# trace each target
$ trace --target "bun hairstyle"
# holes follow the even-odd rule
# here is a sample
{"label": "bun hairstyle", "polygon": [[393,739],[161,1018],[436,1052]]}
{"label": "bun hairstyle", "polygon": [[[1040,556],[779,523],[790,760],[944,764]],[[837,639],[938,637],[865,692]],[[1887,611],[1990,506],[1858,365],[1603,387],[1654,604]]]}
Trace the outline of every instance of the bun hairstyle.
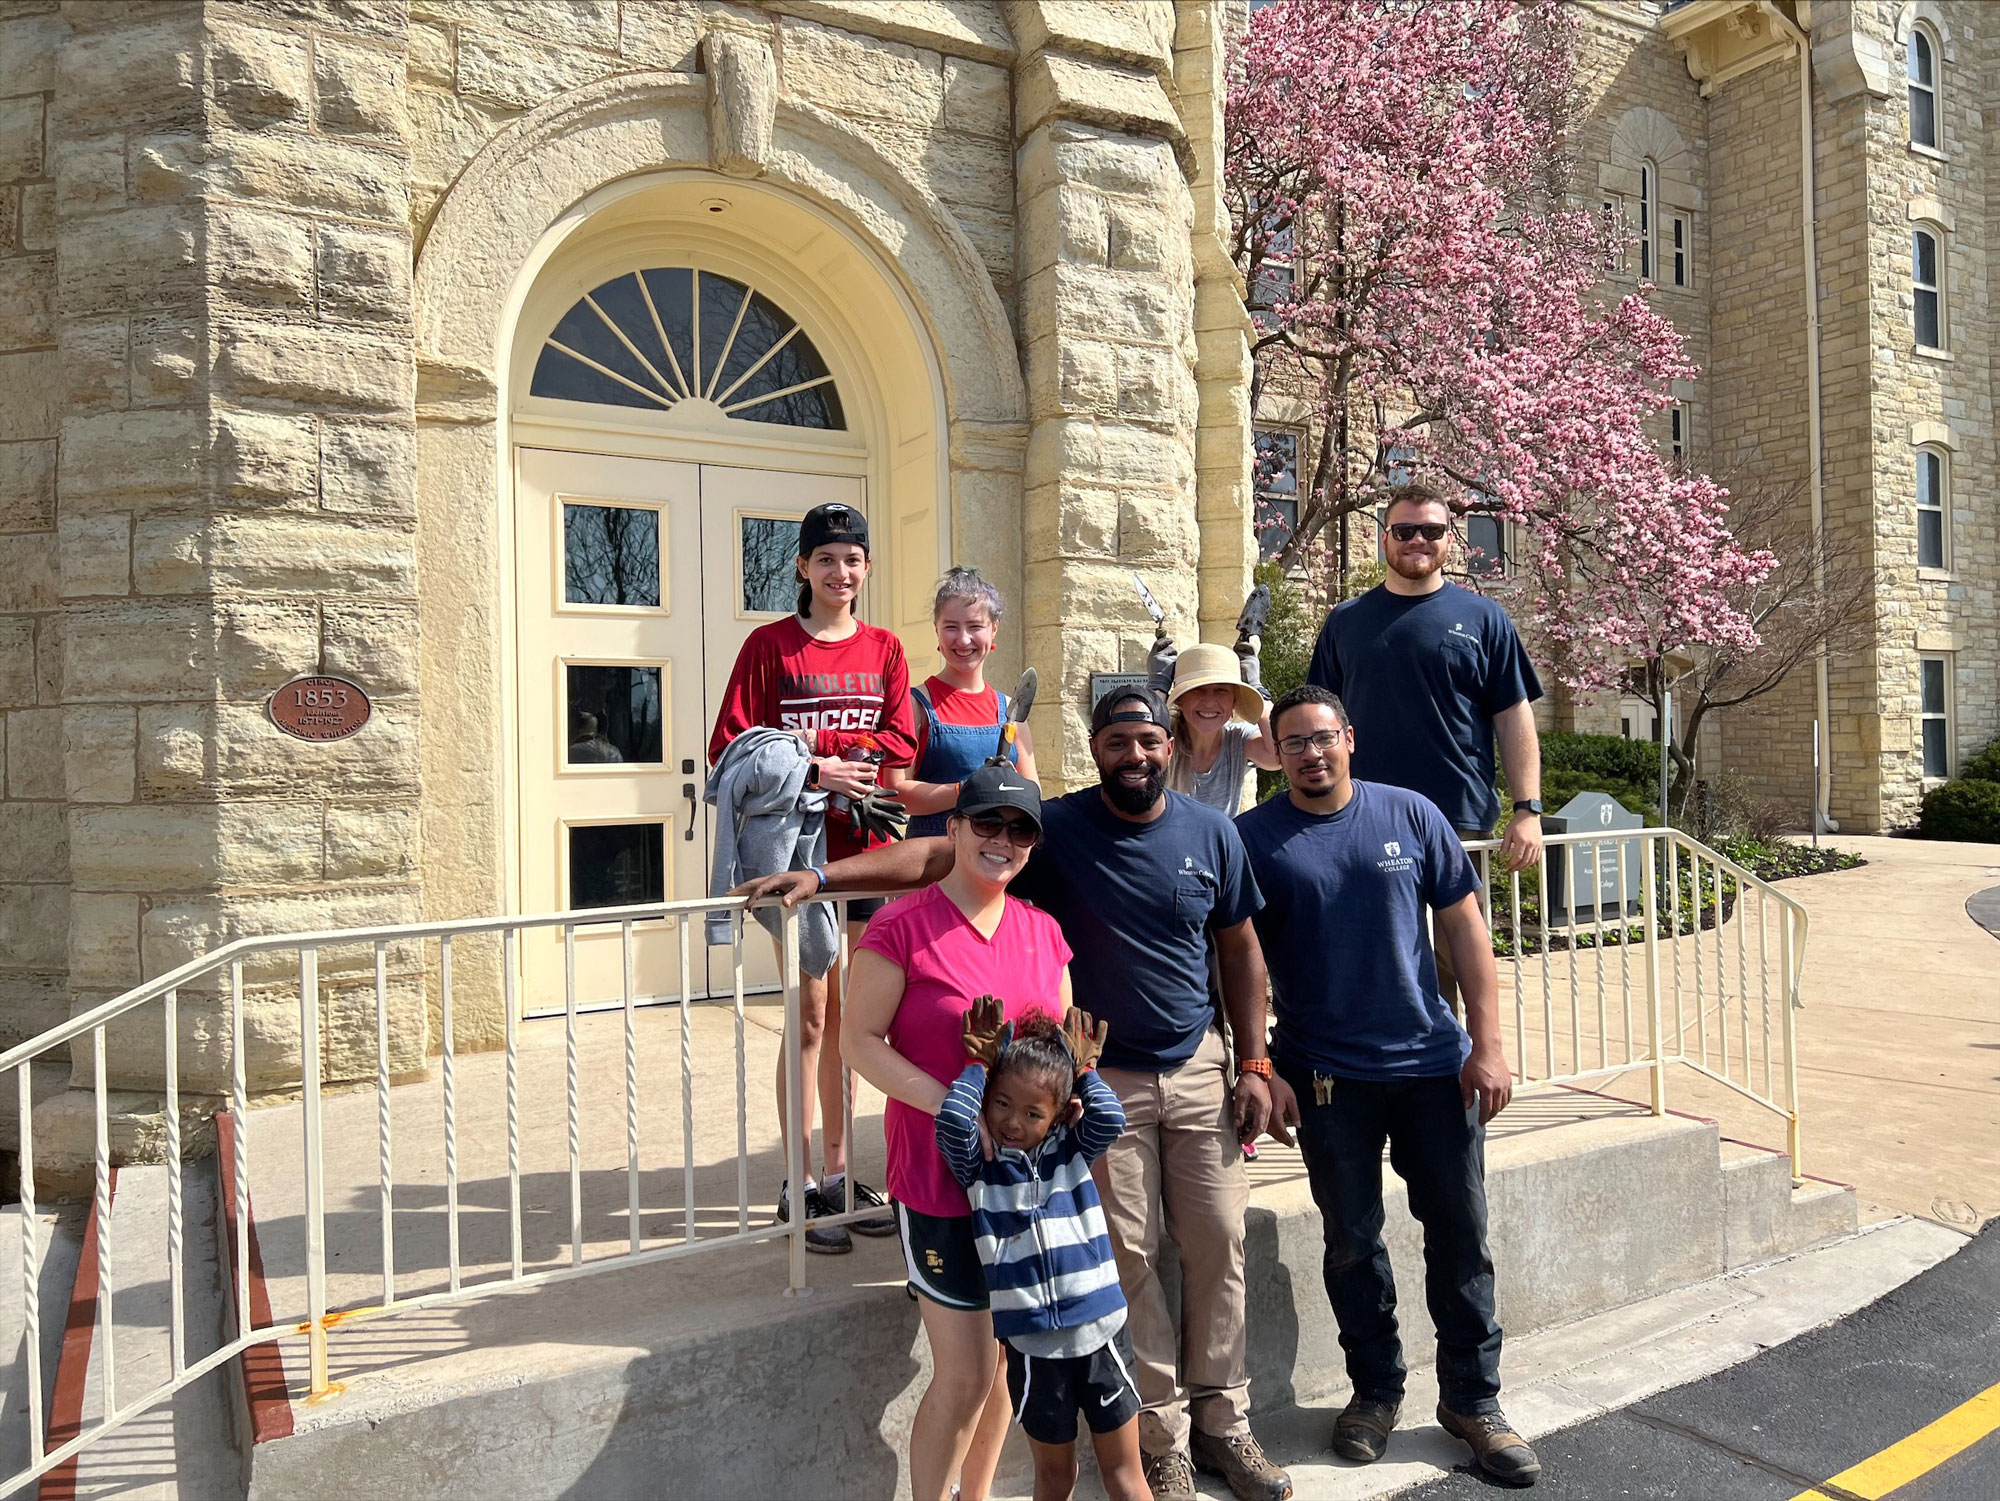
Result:
{"label": "bun hairstyle", "polygon": [[1001,597],[997,589],[974,568],[955,564],[942,578],[934,596],[933,613],[934,625],[948,604],[962,600],[982,606],[988,611],[991,622],[997,626],[1004,613]]}
{"label": "bun hairstyle", "polygon": [[1003,1075],[1016,1075],[1049,1089],[1059,1106],[1070,1099],[1075,1085],[1075,1065],[1059,1024],[1045,1013],[1030,1012],[1015,1020],[1012,1039],[990,1072],[989,1085]]}

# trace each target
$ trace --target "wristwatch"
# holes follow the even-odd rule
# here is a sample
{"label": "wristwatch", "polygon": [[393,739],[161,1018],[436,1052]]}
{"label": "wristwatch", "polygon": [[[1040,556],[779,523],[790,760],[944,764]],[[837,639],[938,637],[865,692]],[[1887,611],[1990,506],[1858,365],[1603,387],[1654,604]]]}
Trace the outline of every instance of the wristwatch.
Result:
{"label": "wristwatch", "polygon": [[1517,813],[1531,813],[1539,817],[1544,814],[1544,805],[1539,798],[1515,799],[1512,804],[1512,812]]}
{"label": "wristwatch", "polygon": [[1268,1057],[1257,1057],[1255,1058],[1238,1058],[1237,1065],[1239,1074],[1257,1074],[1268,1081],[1272,1076],[1272,1067]]}

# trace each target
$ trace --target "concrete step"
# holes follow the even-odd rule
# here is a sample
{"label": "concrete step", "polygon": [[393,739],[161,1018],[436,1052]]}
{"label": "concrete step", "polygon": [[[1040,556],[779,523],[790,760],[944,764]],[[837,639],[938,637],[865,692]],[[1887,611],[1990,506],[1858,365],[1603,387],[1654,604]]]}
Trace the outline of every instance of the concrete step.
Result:
{"label": "concrete step", "polygon": [[[30,1463],[27,1318],[22,1288],[21,1204],[15,1203],[0,1211],[0,1474],[8,1474]],[[43,1422],[46,1426],[54,1394],[65,1319],[82,1247],[83,1207],[60,1205],[38,1210],[35,1220],[39,1260],[37,1298]]]}
{"label": "concrete step", "polygon": [[[104,1421],[109,1393],[123,1409],[172,1378],[172,1290],[168,1270],[168,1174],[165,1165],[126,1166],[117,1171],[108,1248],[92,1238],[78,1284],[80,1297],[96,1281],[112,1290],[110,1339],[87,1301],[78,1309],[62,1359],[84,1364],[80,1383],[66,1369],[58,1382],[66,1397],[56,1411],[57,1435]],[[61,1497],[117,1497],[148,1501],[242,1496],[246,1484],[243,1458],[236,1439],[234,1371],[225,1364],[86,1447],[67,1474],[61,1467],[42,1482],[43,1501]],[[185,1360],[190,1366],[225,1344],[225,1286],[218,1246],[216,1167],[212,1158],[187,1165],[184,1178],[184,1265],[182,1306],[185,1325]]]}
{"label": "concrete step", "polygon": [[[910,1418],[928,1376],[927,1355],[895,1242],[860,1240],[852,1256],[811,1259],[808,1296],[784,1296],[784,1247],[771,1243],[334,1327],[330,1345],[335,1395],[306,1403],[302,1339],[282,1344],[290,1391],[288,1431],[252,1448],[250,1493],[259,1501],[324,1494],[358,1472],[374,1475],[384,1496],[466,1495],[498,1490],[541,1496],[900,1495]],[[1556,1090],[1518,1098],[1489,1139],[1489,1198],[1501,1320],[1515,1338],[1676,1292],[1823,1239],[1828,1224],[1853,1225],[1853,1195],[1836,1187],[1797,1203],[1784,1160],[1752,1153],[1726,1167],[1714,1123],[1650,1115],[1598,1095]],[[1336,1331],[1320,1287],[1321,1231],[1297,1153],[1266,1144],[1252,1170],[1248,1276],[1252,1399],[1258,1413],[1277,1414],[1323,1402],[1343,1381]],[[354,1101],[352,1132],[330,1107],[327,1140],[354,1155],[351,1187],[329,1170],[329,1235],[337,1240],[334,1279],[370,1303],[380,1296],[373,1189],[372,1098]],[[274,1247],[297,1245],[298,1206],[255,1163],[296,1159],[279,1146],[297,1137],[281,1110],[253,1112],[255,1213],[281,1315],[300,1297]],[[1390,1175],[1387,1241],[1405,1282],[1405,1340],[1414,1354],[1433,1341],[1422,1305],[1420,1235]],[[481,1206],[487,1240],[507,1185],[468,1176],[460,1203]],[[563,1183],[524,1173],[530,1208],[542,1221],[565,1203]],[[591,1255],[619,1245],[623,1218],[610,1204],[587,1236]],[[677,1119],[646,1121],[647,1150],[677,1161]],[[733,1177],[731,1161],[704,1129],[699,1174]],[[856,1108],[857,1141],[880,1142],[875,1110]],[[461,1061],[462,1099],[473,1097],[480,1060]],[[424,1239],[398,1231],[398,1273]],[[410,1290],[435,1285],[438,1270],[410,1266]],[[502,1270],[482,1249],[478,1276]]]}

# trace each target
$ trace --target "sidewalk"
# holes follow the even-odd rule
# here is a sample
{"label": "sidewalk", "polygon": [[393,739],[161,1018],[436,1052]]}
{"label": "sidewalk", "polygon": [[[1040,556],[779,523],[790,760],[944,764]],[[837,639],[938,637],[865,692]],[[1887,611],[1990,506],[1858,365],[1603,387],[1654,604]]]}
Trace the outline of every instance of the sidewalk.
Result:
{"label": "sidewalk", "polygon": [[[1805,1169],[1857,1187],[1863,1224],[1896,1212],[1915,1215],[1968,1232],[2000,1214],[2000,945],[1966,913],[1967,898],[2000,882],[2000,847],[1871,836],[1833,836],[1826,842],[1861,853],[1871,863],[1858,869],[1784,881],[1780,889],[1808,908],[1810,924],[1798,1026]],[[1725,1134],[1781,1150],[1784,1143],[1772,1118],[1683,1069],[1670,1075],[1669,1108],[1718,1119]],[[1643,1100],[1646,1080],[1632,1074],[1608,1088],[1618,1098]]]}

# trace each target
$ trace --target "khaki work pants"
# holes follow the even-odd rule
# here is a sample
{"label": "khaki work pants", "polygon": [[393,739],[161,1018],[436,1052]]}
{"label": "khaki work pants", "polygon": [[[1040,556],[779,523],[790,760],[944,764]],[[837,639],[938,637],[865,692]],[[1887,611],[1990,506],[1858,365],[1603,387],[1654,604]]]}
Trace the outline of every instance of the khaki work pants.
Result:
{"label": "khaki work pants", "polygon": [[[1232,1113],[1222,1037],[1211,1029],[1192,1059],[1163,1075],[1105,1067],[1099,1073],[1124,1105],[1127,1130],[1093,1167],[1129,1309],[1128,1326],[1137,1362],[1141,1447],[1148,1455],[1188,1451],[1190,1425],[1216,1438],[1249,1432],[1246,1351],[1244,1247],[1248,1184]],[[1182,1340],[1177,1350],[1174,1323],[1158,1269],[1163,1231],[1180,1250]]]}

